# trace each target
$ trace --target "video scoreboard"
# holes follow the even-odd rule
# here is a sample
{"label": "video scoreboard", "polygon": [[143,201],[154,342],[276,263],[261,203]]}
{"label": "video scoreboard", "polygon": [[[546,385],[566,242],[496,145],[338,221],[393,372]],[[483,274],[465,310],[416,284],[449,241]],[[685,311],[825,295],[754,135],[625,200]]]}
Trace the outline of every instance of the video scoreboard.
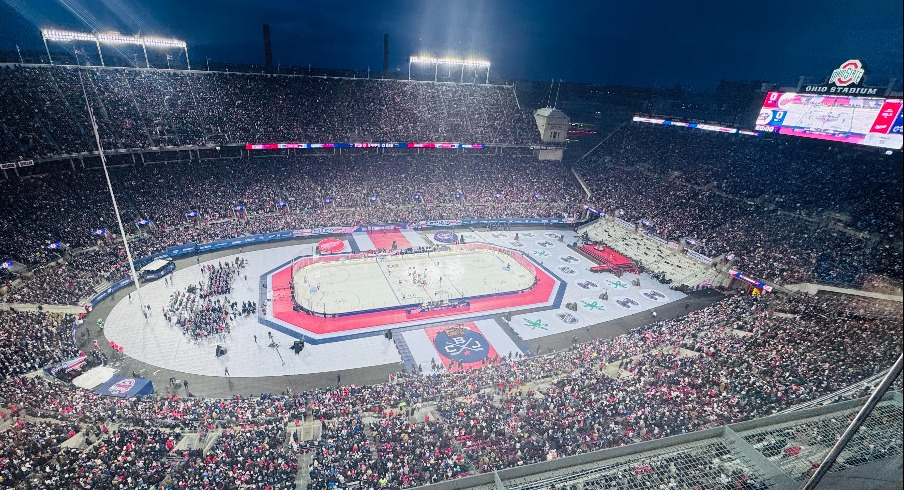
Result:
{"label": "video scoreboard", "polygon": [[841,95],[786,92],[768,92],[756,122],[756,130],[796,136],[858,144],[900,150],[904,139],[902,132],[902,100],[885,98]]}

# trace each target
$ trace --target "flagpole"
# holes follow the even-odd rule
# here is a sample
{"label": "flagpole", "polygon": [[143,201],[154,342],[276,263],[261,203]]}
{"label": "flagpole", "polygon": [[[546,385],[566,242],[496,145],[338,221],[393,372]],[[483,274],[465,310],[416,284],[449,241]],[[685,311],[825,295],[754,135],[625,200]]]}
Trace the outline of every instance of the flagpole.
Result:
{"label": "flagpole", "polygon": [[131,274],[136,290],[142,312],[145,319],[145,324],[147,324],[147,319],[144,302],[140,290],[140,284],[126,235],[108,171],[105,157],[102,145],[99,136],[98,127],[90,104],[87,97],[87,93],[82,78],[81,72],[79,70],[79,76],[83,91],[84,100],[85,100],[97,147],[101,161],[107,185],[111,198],[118,226],[121,234],[129,265]]}

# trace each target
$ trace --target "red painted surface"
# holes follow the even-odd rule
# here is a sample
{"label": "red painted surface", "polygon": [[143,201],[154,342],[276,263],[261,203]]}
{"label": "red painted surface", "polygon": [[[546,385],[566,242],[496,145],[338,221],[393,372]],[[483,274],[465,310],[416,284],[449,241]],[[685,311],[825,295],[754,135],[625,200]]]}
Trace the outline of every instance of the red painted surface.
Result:
{"label": "red painted surface", "polygon": [[367,233],[374,245],[377,249],[388,250],[392,250],[392,244],[395,240],[398,251],[401,250],[412,247],[410,243],[407,239],[404,234],[397,230],[383,230],[379,231],[373,231]]}

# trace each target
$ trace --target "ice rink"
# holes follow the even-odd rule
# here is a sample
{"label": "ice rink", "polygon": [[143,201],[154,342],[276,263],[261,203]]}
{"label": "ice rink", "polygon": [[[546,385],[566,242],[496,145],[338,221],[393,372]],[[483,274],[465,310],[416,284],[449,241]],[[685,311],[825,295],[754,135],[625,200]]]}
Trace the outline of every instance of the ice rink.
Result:
{"label": "ice rink", "polygon": [[526,289],[533,284],[534,275],[509,256],[490,250],[455,251],[393,256],[379,259],[367,258],[313,264],[299,270],[294,277],[296,301],[311,310],[324,313],[341,313],[388,308],[423,303],[430,301],[464,298]]}

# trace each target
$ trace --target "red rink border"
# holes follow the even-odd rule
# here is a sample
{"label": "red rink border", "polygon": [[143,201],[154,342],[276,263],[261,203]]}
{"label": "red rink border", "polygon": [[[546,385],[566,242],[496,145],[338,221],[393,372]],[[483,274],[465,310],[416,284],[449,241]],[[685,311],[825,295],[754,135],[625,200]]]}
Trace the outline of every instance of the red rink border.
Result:
{"label": "red rink border", "polygon": [[538,282],[531,290],[469,299],[470,306],[456,308],[408,314],[405,307],[400,307],[374,312],[327,318],[294,310],[294,302],[289,284],[292,279],[292,265],[298,258],[292,260],[261,276],[261,304],[265,304],[267,291],[273,291],[271,305],[258,317],[261,323],[288,335],[313,343],[331,342],[382,334],[386,330],[435,323],[434,321],[471,319],[505,311],[513,311],[533,307],[549,306],[561,301],[565,284],[544,267],[519,251],[493,245],[492,247],[515,253],[535,267]]}

